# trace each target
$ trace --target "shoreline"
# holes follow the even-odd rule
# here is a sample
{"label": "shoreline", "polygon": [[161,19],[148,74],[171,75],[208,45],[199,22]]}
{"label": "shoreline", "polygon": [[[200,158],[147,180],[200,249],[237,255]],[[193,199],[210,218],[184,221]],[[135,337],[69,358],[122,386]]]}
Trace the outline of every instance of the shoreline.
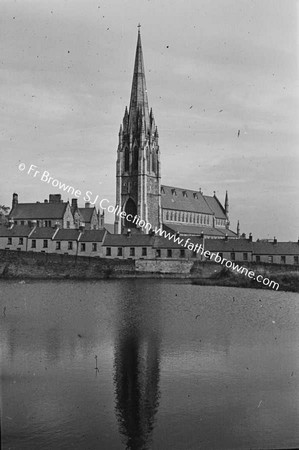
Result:
{"label": "shoreline", "polygon": [[110,259],[40,253],[9,251],[0,250],[0,280],[72,280],[85,281],[127,279],[161,279],[177,281],[187,284],[262,289],[267,289],[277,292],[282,291],[299,292],[299,267],[293,266],[268,264],[264,263],[260,264],[253,263],[247,264],[247,268],[273,280],[279,284],[279,289],[272,289],[242,274],[233,271],[215,263],[205,261],[175,260]]}

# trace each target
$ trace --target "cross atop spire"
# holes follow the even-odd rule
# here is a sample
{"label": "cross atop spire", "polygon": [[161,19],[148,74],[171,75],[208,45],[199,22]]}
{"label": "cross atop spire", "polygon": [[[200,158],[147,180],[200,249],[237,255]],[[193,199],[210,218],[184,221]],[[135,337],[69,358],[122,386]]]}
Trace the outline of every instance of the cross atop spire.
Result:
{"label": "cross atop spire", "polygon": [[141,25],[139,23],[138,28],[138,34],[136,51],[134,69],[131,94],[129,113],[129,126],[131,130],[136,130],[138,119],[140,120],[140,118],[145,122],[145,126],[146,132],[149,128],[150,124],[148,102],[146,85],[144,65],[140,29]]}

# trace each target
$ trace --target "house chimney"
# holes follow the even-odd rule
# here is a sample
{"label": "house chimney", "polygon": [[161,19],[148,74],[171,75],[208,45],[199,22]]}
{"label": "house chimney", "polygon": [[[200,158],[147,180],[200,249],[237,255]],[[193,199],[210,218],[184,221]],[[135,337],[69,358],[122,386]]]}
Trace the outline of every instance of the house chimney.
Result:
{"label": "house chimney", "polygon": [[249,242],[252,242],[252,233],[250,231],[249,235],[249,239],[248,237]]}
{"label": "house chimney", "polygon": [[71,206],[74,211],[76,211],[78,208],[78,200],[77,198],[73,198],[71,202]]}
{"label": "house chimney", "polygon": [[237,228],[237,236],[239,239],[240,235],[240,224],[238,219]]}
{"label": "house chimney", "polygon": [[85,208],[90,208],[90,202],[86,202],[85,204]]}
{"label": "house chimney", "polygon": [[49,197],[49,203],[61,203],[61,194],[50,194]]}
{"label": "house chimney", "polygon": [[274,246],[275,245],[277,244],[277,240],[276,237],[274,237],[273,242]]}
{"label": "house chimney", "polygon": [[128,228],[127,233],[127,237],[131,237],[131,230],[132,229]]}
{"label": "house chimney", "polygon": [[224,240],[227,241],[228,241],[228,234],[226,232]]}
{"label": "house chimney", "polygon": [[46,199],[44,199],[44,203],[48,203],[48,200]]}
{"label": "house chimney", "polygon": [[79,228],[80,231],[83,232],[85,228],[85,224],[84,223],[80,223]]}
{"label": "house chimney", "polygon": [[18,203],[18,195],[17,193],[13,193],[12,204],[12,210]]}

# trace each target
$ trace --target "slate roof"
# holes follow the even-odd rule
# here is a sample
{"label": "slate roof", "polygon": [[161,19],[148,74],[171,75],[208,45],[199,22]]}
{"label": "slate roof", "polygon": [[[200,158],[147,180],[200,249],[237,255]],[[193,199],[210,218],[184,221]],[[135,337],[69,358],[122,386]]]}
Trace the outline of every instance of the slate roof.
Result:
{"label": "slate roof", "polygon": [[78,208],[80,213],[82,217],[84,222],[86,223],[90,223],[91,221],[92,216],[95,209],[96,208]]}
{"label": "slate roof", "polygon": [[57,229],[49,227],[36,227],[32,234],[31,233],[30,239],[52,239],[52,238],[57,230]]}
{"label": "slate roof", "polygon": [[15,225],[10,229],[5,226],[0,226],[0,237],[28,237],[29,235],[33,230],[34,229],[29,226],[19,225]]}
{"label": "slate roof", "polygon": [[154,236],[150,235],[142,234],[131,234],[131,236],[124,235],[118,234],[107,234],[104,240],[103,245],[104,246],[108,246],[112,247],[115,246],[119,247],[124,246],[130,247],[128,246],[136,246],[134,247],[141,246],[152,246],[153,244]]}
{"label": "slate roof", "polygon": [[199,235],[203,232],[204,236],[209,236],[224,237],[226,233],[227,235],[232,237],[237,236],[231,230],[208,227],[180,224],[175,224],[171,223],[171,224],[164,225],[164,229],[169,230],[174,232],[178,232],[182,234]]}
{"label": "slate roof", "polygon": [[61,219],[63,218],[68,202],[62,202],[60,203],[17,203],[11,211],[8,218],[12,218],[16,220],[28,219],[27,220],[41,219],[45,220],[50,219]]}
{"label": "slate roof", "polygon": [[[198,191],[169,186],[161,185],[161,204],[163,209],[168,209],[209,214],[213,214],[213,212],[206,201],[203,195]],[[176,195],[173,193],[175,191]]]}
{"label": "slate roof", "polygon": [[205,250],[217,252],[253,252],[254,247],[254,243],[249,241],[246,239],[231,239],[227,240],[221,239],[206,239],[204,243]]}
{"label": "slate roof", "polygon": [[226,219],[225,211],[217,198],[218,197],[212,196],[208,196],[204,195],[204,198],[207,203],[209,207],[214,213],[216,218],[222,219]]}
{"label": "slate roof", "polygon": [[272,242],[263,242],[259,241],[261,242],[254,242],[254,253],[260,255],[299,255],[299,246],[298,242],[278,242],[275,244]]}
{"label": "slate roof", "polygon": [[71,241],[78,240],[78,238],[82,232],[80,230],[74,229],[59,229],[59,230],[56,235],[55,234],[54,240],[64,240]]}
{"label": "slate roof", "polygon": [[178,239],[184,240],[180,243],[178,242],[174,242],[173,239],[169,239],[164,237],[155,237],[154,242],[154,247],[157,248],[177,248],[181,249],[186,248],[184,249],[188,250],[187,245],[184,247],[185,242],[188,238],[188,244],[192,244],[196,245],[197,243],[200,244],[204,241],[198,236],[179,236]]}
{"label": "slate roof", "polygon": [[102,242],[106,232],[106,230],[85,230],[81,236],[80,237],[80,242]]}

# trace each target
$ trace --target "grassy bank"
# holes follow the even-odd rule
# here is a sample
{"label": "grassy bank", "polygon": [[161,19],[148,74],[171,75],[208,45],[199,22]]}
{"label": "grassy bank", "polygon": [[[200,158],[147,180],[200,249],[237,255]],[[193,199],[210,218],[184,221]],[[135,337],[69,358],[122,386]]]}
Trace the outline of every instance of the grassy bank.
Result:
{"label": "grassy bank", "polygon": [[256,281],[255,279],[251,279],[247,276],[232,271],[224,267],[220,272],[208,278],[195,278],[192,280],[192,284],[201,285],[223,286],[247,288],[262,289],[272,289],[276,291],[284,291],[299,292],[299,272],[293,271],[279,271],[273,270],[273,272],[268,270],[262,274],[264,278],[268,278],[279,284],[279,288],[266,286],[261,282]]}

